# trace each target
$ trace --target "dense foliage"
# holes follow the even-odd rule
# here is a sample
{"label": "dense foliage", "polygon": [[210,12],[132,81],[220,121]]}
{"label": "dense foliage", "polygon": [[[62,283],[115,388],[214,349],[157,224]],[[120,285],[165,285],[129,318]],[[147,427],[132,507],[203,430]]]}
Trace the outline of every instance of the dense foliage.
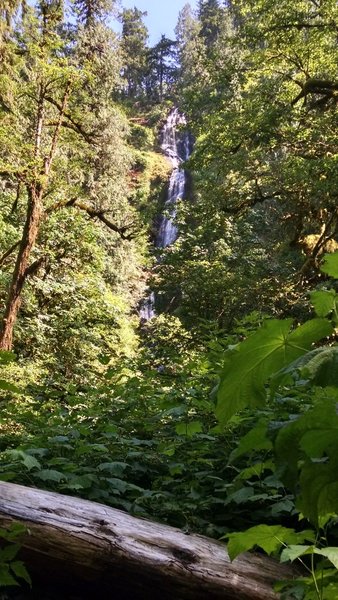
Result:
{"label": "dense foliage", "polygon": [[[338,596],[337,359],[336,333],[338,325],[337,184],[337,5],[333,0],[241,1],[200,0],[196,12],[187,4],[179,14],[175,40],[163,37],[150,48],[142,11],[135,7],[117,14],[115,3],[98,0],[73,0],[65,8],[56,0],[39,0],[35,3],[6,2],[0,11],[0,305],[2,313],[0,344],[0,479],[75,495],[227,541],[231,558],[252,547],[302,565],[304,576],[291,584],[280,584],[282,598],[332,600]],[[165,248],[155,248],[159,215],[164,208],[171,166],[159,148],[160,131],[174,103],[185,112],[195,148],[187,164],[190,174],[184,200],[178,202],[175,219],[180,233],[175,243]],[[0,532],[6,547],[0,554],[0,586],[31,579],[18,558],[20,529]],[[140,322],[138,306],[148,287],[156,293],[158,314],[147,322]],[[120,37],[108,27],[113,13],[122,22]]]}

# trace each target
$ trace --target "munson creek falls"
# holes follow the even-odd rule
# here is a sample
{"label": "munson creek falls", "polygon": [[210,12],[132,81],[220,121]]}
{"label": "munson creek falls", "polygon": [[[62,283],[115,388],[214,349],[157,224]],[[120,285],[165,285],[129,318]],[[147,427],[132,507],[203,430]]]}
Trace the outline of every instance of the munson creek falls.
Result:
{"label": "munson creek falls", "polygon": [[2,0],[0,16],[0,600],[338,600],[338,52],[338,3],[334,0],[200,0],[163,2],[118,0]]}

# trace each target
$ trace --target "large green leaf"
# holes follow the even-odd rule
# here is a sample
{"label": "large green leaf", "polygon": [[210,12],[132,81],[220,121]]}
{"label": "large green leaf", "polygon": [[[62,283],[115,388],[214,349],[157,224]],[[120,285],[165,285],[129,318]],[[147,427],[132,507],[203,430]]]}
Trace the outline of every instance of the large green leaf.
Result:
{"label": "large green leaf", "polygon": [[313,554],[314,550],[314,546],[295,544],[297,545],[291,545],[287,547],[282,551],[280,559],[281,562],[293,561],[306,554]]}
{"label": "large green leaf", "polygon": [[66,475],[63,473],[59,471],[52,469],[44,469],[42,470],[37,472],[36,475],[38,478],[44,481],[49,481],[60,482],[65,479],[66,479]]}
{"label": "large green leaf", "polygon": [[338,387],[338,346],[324,346],[308,352],[294,361],[286,367],[282,369],[271,378],[270,385],[270,396],[273,398],[277,390],[283,385],[293,384],[295,380],[300,378],[312,381],[314,385],[322,387]]}
{"label": "large green leaf", "polygon": [[229,540],[227,547],[230,559],[233,560],[240,554],[257,546],[261,548],[268,554],[275,552],[281,548],[284,544],[294,544],[313,539],[313,531],[304,531],[297,533],[292,529],[284,527],[280,525],[259,525],[242,532],[231,533],[224,536]]}
{"label": "large green leaf", "polygon": [[237,412],[247,406],[253,407],[262,406],[266,399],[266,384],[270,376],[308,351],[313,343],[331,334],[334,328],[326,319],[318,319],[309,320],[303,325],[290,332],[293,320],[269,320],[260,329],[234,349],[226,354],[224,367],[219,387],[216,413],[220,423],[225,423]]}
{"label": "large green leaf", "polygon": [[332,277],[336,279],[338,279],[338,252],[334,252],[336,253],[329,254],[325,254],[323,263],[321,267],[321,271]]}
{"label": "large green leaf", "polygon": [[193,437],[195,434],[200,433],[203,431],[203,426],[201,422],[199,421],[192,421],[194,422],[184,423],[180,423],[176,425],[176,433],[179,435],[185,435],[189,437]]}
{"label": "large green leaf", "polygon": [[28,470],[31,470],[35,468],[39,469],[42,467],[41,466],[38,460],[33,456],[32,456],[24,451],[12,449],[14,450],[7,450],[6,452],[12,459],[17,460],[22,462]]}
{"label": "large green leaf", "polygon": [[299,499],[297,501],[297,506],[305,517],[317,527],[324,527],[327,522],[333,517],[338,517],[338,458],[327,463],[313,463],[309,461],[303,466],[300,476],[300,485],[301,491]]}
{"label": "large green leaf", "polygon": [[310,293],[310,297],[316,313],[320,317],[324,317],[328,315],[332,311],[337,309],[338,296],[334,290],[318,290]]}
{"label": "large green leaf", "polygon": [[336,411],[336,406],[338,398],[337,390],[330,389],[328,390],[318,390],[317,396],[315,396],[316,405],[305,414],[285,426],[280,430],[276,439],[274,448],[277,464],[283,468],[283,479],[287,486],[293,488],[298,480],[298,473],[299,461],[307,457],[311,460],[314,459],[321,459],[324,454],[334,455],[336,449],[338,445],[338,417]]}
{"label": "large green leaf", "polygon": [[338,548],[336,547],[325,547],[327,548],[319,549],[315,549],[315,553],[321,555],[325,557],[338,569]]}
{"label": "large green leaf", "polygon": [[17,581],[14,578],[10,571],[10,566],[6,564],[0,564],[0,586],[15,586],[19,585]]}

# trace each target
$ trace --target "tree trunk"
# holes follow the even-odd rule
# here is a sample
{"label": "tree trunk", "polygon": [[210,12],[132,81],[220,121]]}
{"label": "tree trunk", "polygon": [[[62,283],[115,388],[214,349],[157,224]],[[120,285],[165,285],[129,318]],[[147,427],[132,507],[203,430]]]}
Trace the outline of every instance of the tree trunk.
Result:
{"label": "tree trunk", "polygon": [[[61,105],[59,109],[59,116],[56,123],[49,150],[43,161],[43,167],[40,172],[35,166],[30,174],[33,179],[33,183],[26,184],[28,196],[28,201],[26,219],[9,291],[0,333],[0,350],[11,350],[13,341],[13,332],[21,302],[21,293],[27,277],[30,273],[29,266],[29,259],[37,238],[43,213],[43,201],[44,187],[48,183],[52,162],[56,153],[59,136],[71,88],[71,80],[67,80]],[[39,92],[35,132],[34,160],[37,164],[41,158],[41,148],[44,119],[44,108],[46,89],[42,82],[39,87]],[[44,184],[40,181],[42,177]]]}
{"label": "tree trunk", "polygon": [[[22,541],[22,556],[33,578],[33,590],[43,580],[62,583],[68,587],[74,584],[78,598],[112,598],[140,600],[183,600],[187,599],[224,600],[276,600],[279,596],[273,590],[273,583],[279,580],[292,578],[296,573],[294,568],[283,566],[267,557],[251,554],[244,554],[231,563],[225,545],[198,535],[187,535],[177,529],[131,516],[123,512],[92,502],[36,489],[26,488],[15,484],[0,482],[0,527],[7,527],[12,521],[24,523],[28,530]],[[64,591],[59,597],[66,598]]]}
{"label": "tree trunk", "polygon": [[38,234],[42,213],[42,190],[39,186],[28,188],[28,207],[26,220],[13,274],[8,296],[0,334],[0,350],[10,350],[12,347],[14,327],[21,302],[21,294],[27,275],[30,255]]}

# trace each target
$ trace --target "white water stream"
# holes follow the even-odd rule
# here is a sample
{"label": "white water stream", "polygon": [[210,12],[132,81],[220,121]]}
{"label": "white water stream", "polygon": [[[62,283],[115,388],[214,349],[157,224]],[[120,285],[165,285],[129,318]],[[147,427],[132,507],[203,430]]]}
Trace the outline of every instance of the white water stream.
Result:
{"label": "white water stream", "polygon": [[[178,126],[186,124],[185,118],[176,107],[170,113],[164,126],[161,133],[161,147],[162,151],[172,163],[172,172],[170,177],[167,197],[164,208],[165,213],[161,216],[155,244],[157,248],[164,248],[174,243],[178,236],[178,229],[174,221],[176,214],[176,205],[177,201],[183,198],[186,184],[186,174],[183,168],[181,168],[182,163],[188,159],[191,153],[191,137],[188,132],[181,132]],[[139,311],[140,319],[146,321],[155,316],[155,296],[152,291],[143,301]]]}

